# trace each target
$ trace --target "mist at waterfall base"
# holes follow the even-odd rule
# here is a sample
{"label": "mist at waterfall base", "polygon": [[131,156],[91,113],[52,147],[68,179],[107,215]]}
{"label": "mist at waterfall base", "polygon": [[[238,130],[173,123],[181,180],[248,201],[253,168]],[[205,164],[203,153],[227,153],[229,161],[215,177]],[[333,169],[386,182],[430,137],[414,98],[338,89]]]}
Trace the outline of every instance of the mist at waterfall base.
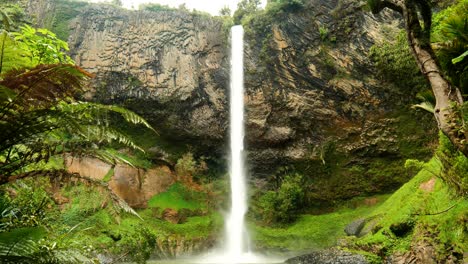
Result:
{"label": "mist at waterfall base", "polygon": [[244,162],[244,85],[243,70],[244,72],[243,57],[244,53],[243,48],[243,30],[242,26],[235,26],[231,28],[231,58],[230,93],[230,181],[231,206],[230,212],[225,215],[225,233],[222,242],[222,246],[206,254],[200,256],[183,258],[163,263],[227,263],[231,264],[238,263],[282,263],[283,260],[254,253],[250,249],[250,241],[248,232],[245,226],[245,215],[248,209],[247,187]]}

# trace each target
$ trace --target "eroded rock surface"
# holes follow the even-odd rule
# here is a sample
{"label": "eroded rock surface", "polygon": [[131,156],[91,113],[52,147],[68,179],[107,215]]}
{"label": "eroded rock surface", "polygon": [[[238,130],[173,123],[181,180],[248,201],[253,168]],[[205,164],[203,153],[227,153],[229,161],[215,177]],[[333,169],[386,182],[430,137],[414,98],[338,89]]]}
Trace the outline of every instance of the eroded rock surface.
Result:
{"label": "eroded rock surface", "polygon": [[113,169],[112,166],[97,159],[91,158],[67,158],[67,170],[72,173],[78,173],[82,176],[89,177],[98,180],[104,180],[107,175],[109,186],[113,192],[123,199],[131,206],[135,208],[145,208],[149,199],[155,195],[166,191],[170,185],[174,184],[175,178],[169,167],[162,166],[146,170],[136,168],[121,164],[117,165]]}
{"label": "eroded rock surface", "polygon": [[86,98],[111,103],[121,103],[142,114],[152,122],[158,130],[174,136],[196,138],[217,141],[223,138],[227,122],[225,105],[226,101],[225,91],[227,82],[226,63],[226,37],[223,32],[219,21],[184,12],[172,11],[153,12],[124,10],[110,6],[93,6],[84,10],[71,26],[72,33],[69,42],[73,57],[78,65],[97,76],[93,81],[93,89],[86,94]]}
{"label": "eroded rock surface", "polygon": [[333,249],[329,250],[319,251],[289,259],[284,263],[291,264],[367,264],[368,262],[364,256],[344,251]]}
{"label": "eroded rock surface", "polygon": [[[248,164],[254,177],[270,177],[281,167],[294,165],[295,169],[314,181],[314,185],[308,190],[318,200],[344,199],[365,193],[373,193],[398,187],[410,176],[404,173],[403,165],[405,158],[415,158],[415,149],[419,159],[430,156],[429,143],[434,135],[435,123],[430,115],[425,116],[410,109],[415,91],[394,87],[380,80],[369,57],[370,48],[398,33],[399,18],[390,12],[374,17],[365,7],[365,1],[337,0],[329,1],[309,0],[303,8],[266,17],[260,15],[245,26],[246,145]],[[73,57],[79,65],[96,75],[90,90],[85,96],[89,99],[107,103],[122,104],[141,114],[153,124],[170,145],[195,146],[198,155],[212,156],[223,160],[226,150],[228,119],[228,35],[219,20],[179,11],[148,12],[123,10],[109,6],[90,6],[83,10],[72,25],[69,42]]]}

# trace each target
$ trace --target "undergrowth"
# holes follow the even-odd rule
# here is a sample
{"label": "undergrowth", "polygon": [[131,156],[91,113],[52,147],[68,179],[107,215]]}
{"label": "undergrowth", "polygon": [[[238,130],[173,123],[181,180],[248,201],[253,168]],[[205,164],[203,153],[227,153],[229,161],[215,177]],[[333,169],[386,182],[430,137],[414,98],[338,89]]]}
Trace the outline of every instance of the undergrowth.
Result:
{"label": "undergrowth", "polygon": [[403,186],[378,208],[369,215],[369,220],[366,227],[370,232],[365,236],[355,240],[349,248],[368,251],[383,259],[393,254],[403,254],[409,251],[411,246],[415,246],[422,240],[434,247],[440,260],[445,259],[452,255],[460,257],[468,250],[467,238],[468,202],[462,197],[456,196],[453,191],[440,177],[441,163],[435,158],[425,164],[423,169],[410,181]]}
{"label": "undergrowth", "polygon": [[252,224],[250,226],[253,232],[253,239],[259,250],[300,251],[322,249],[336,245],[338,239],[345,235],[344,230],[345,226],[355,220],[367,216],[376,209],[377,205],[386,199],[387,195],[377,196],[378,203],[371,205],[362,205],[355,207],[352,202],[347,206],[342,207],[331,213],[327,213],[319,215],[301,215],[297,221],[283,228],[267,227],[256,226]]}

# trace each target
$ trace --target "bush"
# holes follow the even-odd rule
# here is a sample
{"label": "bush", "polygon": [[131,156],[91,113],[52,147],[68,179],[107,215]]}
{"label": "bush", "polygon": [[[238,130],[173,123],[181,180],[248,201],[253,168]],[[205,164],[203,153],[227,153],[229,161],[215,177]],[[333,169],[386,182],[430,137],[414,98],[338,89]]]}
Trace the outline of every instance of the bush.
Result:
{"label": "bush", "polygon": [[401,31],[396,37],[396,41],[388,42],[386,41],[381,44],[372,46],[370,50],[370,56],[377,68],[377,73],[379,77],[388,82],[395,84],[396,87],[404,91],[415,91],[415,92],[427,89],[428,85],[424,77],[420,72],[418,67],[409,49],[406,38],[405,31]]}
{"label": "bush", "polygon": [[7,187],[9,194],[4,193],[0,198],[0,206],[2,210],[2,214],[0,217],[0,232],[3,232],[22,227],[34,227],[42,225],[47,225],[47,220],[46,209],[49,207],[53,207],[53,203],[43,187],[34,185],[31,181],[18,181],[17,183]]}
{"label": "bush", "polygon": [[138,229],[133,233],[128,233],[123,235],[121,240],[118,241],[117,246],[119,253],[128,254],[131,261],[138,263],[146,263],[146,260],[148,260],[153,252],[154,252],[157,241],[156,235],[154,234],[145,227],[140,228],[142,229]]}
{"label": "bush", "polygon": [[442,165],[442,170],[439,175],[442,179],[451,189],[454,193],[460,196],[468,196],[468,158],[462,153],[457,150],[446,136],[442,133],[440,133],[439,141],[440,145],[435,155]]}
{"label": "bush", "polygon": [[140,10],[144,10],[154,12],[169,11],[173,11],[178,9],[174,8],[173,8],[167,5],[165,5],[154,3],[148,3],[144,4],[141,4],[139,7]]}
{"label": "bush", "polygon": [[289,223],[293,221],[297,218],[304,199],[304,193],[302,181],[302,176],[298,174],[292,174],[284,177],[278,190],[274,191],[267,191],[260,197],[258,205],[262,219],[266,224],[275,223]]}

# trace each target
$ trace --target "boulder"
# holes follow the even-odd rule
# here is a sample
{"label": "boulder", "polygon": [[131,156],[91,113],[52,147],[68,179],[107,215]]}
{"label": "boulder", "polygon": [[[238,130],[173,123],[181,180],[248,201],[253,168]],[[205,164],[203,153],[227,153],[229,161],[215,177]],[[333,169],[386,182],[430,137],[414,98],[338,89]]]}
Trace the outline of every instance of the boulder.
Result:
{"label": "boulder", "polygon": [[291,264],[368,264],[368,262],[364,256],[357,254],[340,250],[334,249],[326,250],[314,252],[304,255],[289,259],[284,263]]}
{"label": "boulder", "polygon": [[367,221],[366,219],[358,219],[347,225],[344,230],[347,235],[350,236],[359,236]]}

